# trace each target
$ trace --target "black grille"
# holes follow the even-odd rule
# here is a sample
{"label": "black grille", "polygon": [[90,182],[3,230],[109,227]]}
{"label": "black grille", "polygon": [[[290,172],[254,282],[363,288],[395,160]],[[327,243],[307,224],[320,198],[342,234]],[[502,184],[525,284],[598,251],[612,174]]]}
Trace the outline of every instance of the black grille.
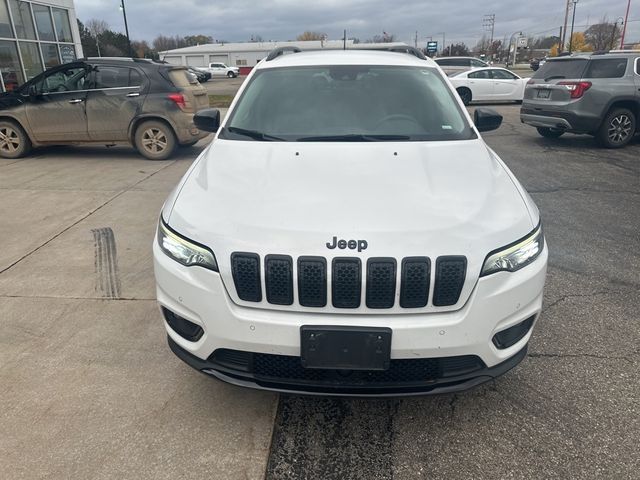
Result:
{"label": "black grille", "polygon": [[258,255],[253,253],[232,253],[231,259],[232,274],[238,296],[242,301],[260,302],[262,298],[260,270],[260,259]]}
{"label": "black grille", "polygon": [[427,257],[406,257],[402,262],[400,297],[400,306],[404,308],[421,308],[427,306],[430,282],[430,259]]}
{"label": "black grille", "polygon": [[298,295],[300,305],[308,307],[324,307],[327,303],[327,283],[326,260],[321,257],[298,257]]}
{"label": "black grille", "polygon": [[361,301],[361,264],[360,259],[354,258],[334,258],[332,266],[332,302],[334,307],[339,308],[359,308]]}
{"label": "black grille", "polygon": [[265,284],[267,301],[272,304],[283,305],[291,305],[293,301],[292,259],[290,256],[280,255],[267,255],[265,259]]}
{"label": "black grille", "polygon": [[300,357],[257,353],[251,353],[223,349],[215,351],[209,359],[230,368],[251,372],[258,381],[288,381],[304,383],[318,383],[344,385],[388,384],[433,381],[446,377],[467,374],[484,368],[484,364],[478,357],[473,355],[452,357],[391,360],[389,369],[384,371],[358,371],[325,369],[306,369],[302,366]]}
{"label": "black grille", "polygon": [[449,306],[454,305],[458,302],[465,280],[467,260],[465,256],[447,256],[436,259],[436,271],[433,302],[433,306]]}
{"label": "black grille", "polygon": [[383,309],[393,307],[395,301],[396,281],[396,261],[392,258],[372,258],[367,261],[366,305],[368,308],[377,309]]}

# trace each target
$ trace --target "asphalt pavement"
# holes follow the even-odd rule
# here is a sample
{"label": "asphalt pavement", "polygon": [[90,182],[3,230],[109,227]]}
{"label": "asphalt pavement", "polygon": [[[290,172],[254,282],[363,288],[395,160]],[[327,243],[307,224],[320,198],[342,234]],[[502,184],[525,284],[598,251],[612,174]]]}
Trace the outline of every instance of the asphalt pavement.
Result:
{"label": "asphalt pavement", "polygon": [[22,160],[0,159],[0,427],[0,472],[7,479],[109,478],[332,479],[639,478],[640,466],[640,207],[640,136],[626,150],[599,150],[590,137],[566,135],[556,140],[542,139],[532,128],[519,124],[517,105],[491,106],[505,116],[504,126],[484,137],[527,188],[541,210],[550,256],[544,310],[531,341],[529,358],[502,378],[466,393],[384,401],[281,396],[226,385],[193,371],[169,352],[155,299],[150,248],[161,203],[208,140],[180,151],[174,160],[159,162],[145,160],[129,148],[65,147],[43,149]]}

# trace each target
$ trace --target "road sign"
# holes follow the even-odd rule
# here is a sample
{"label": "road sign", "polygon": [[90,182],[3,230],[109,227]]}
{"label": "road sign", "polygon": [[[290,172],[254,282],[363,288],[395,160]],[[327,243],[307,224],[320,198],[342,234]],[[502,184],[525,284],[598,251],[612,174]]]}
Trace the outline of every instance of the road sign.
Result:
{"label": "road sign", "polygon": [[436,41],[429,41],[428,40],[426,50],[427,48],[427,53],[436,53],[438,49],[438,42]]}
{"label": "road sign", "polygon": [[528,46],[528,38],[526,37],[518,37],[517,44],[518,48],[524,48]]}

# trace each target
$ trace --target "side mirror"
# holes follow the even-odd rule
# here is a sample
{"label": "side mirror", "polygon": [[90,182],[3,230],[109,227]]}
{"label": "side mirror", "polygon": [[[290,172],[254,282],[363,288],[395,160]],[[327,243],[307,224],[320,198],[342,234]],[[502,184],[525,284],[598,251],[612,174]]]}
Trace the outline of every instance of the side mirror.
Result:
{"label": "side mirror", "polygon": [[211,132],[217,132],[220,126],[220,110],[210,108],[208,109],[199,110],[194,116],[193,120],[196,127],[201,130]]}
{"label": "side mirror", "polygon": [[27,91],[28,98],[29,96],[32,100],[33,99],[37,97],[37,90],[35,85],[34,84],[30,84]]}
{"label": "side mirror", "polygon": [[503,116],[496,112],[495,110],[487,108],[477,108],[474,113],[474,123],[477,129],[481,132],[491,131],[499,128],[503,120]]}

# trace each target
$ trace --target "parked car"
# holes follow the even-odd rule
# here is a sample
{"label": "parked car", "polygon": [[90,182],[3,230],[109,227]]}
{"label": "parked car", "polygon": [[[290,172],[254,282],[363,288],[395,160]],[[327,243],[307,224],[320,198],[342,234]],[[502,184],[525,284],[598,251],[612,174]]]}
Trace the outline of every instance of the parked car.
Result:
{"label": "parked car", "polygon": [[230,67],[222,63],[210,63],[208,67],[202,67],[201,69],[208,72],[213,76],[225,76],[231,78],[236,78],[239,74],[239,67]]}
{"label": "parked car", "polygon": [[491,109],[476,109],[473,120],[436,64],[416,50],[415,55],[365,50],[298,52],[289,48],[275,50],[249,74],[224,122],[216,109],[203,110],[194,117],[199,128],[217,132],[213,142],[170,195],[163,207],[153,248],[157,296],[172,351],[189,365],[214,377],[238,385],[269,390],[336,395],[376,395],[450,392],[470,388],[506,372],[526,356],[527,344],[541,309],[548,255],[536,206],[502,160],[486,144],[479,133],[498,128],[503,118]]}
{"label": "parked car", "polygon": [[557,138],[567,132],[572,133],[593,135],[601,146],[608,148],[619,148],[629,143],[638,129],[638,120],[640,116],[640,51],[624,51],[604,54],[583,54],[549,59],[533,76],[526,88],[520,116],[523,123],[536,127],[541,136],[552,138]]}
{"label": "parked car", "polygon": [[469,105],[472,101],[510,101],[521,102],[523,98],[525,88],[528,78],[522,78],[509,70],[503,68],[493,67],[485,67],[471,70],[471,71],[455,74],[449,78],[465,105]]}
{"label": "parked car", "polygon": [[491,65],[486,62],[477,58],[471,57],[455,56],[453,57],[440,57],[435,59],[435,61],[448,76],[475,68],[487,67]]}
{"label": "parked car", "polygon": [[107,58],[103,57],[76,61],[47,70],[21,86],[16,91],[0,94],[0,157],[17,158],[28,154],[32,147],[55,144],[132,144],[147,158],[160,160],[169,158],[178,145],[191,145],[208,134],[196,128],[193,122],[193,115],[198,110],[209,106],[208,93],[185,68],[143,59]]}
{"label": "parked car", "polygon": [[530,67],[533,71],[537,71],[540,67],[546,63],[546,57],[541,59],[537,58],[533,58],[530,62]]}
{"label": "parked car", "polygon": [[211,80],[211,73],[207,71],[197,69],[193,67],[187,67],[188,71],[194,75],[195,75],[199,83],[206,83],[210,78]]}

